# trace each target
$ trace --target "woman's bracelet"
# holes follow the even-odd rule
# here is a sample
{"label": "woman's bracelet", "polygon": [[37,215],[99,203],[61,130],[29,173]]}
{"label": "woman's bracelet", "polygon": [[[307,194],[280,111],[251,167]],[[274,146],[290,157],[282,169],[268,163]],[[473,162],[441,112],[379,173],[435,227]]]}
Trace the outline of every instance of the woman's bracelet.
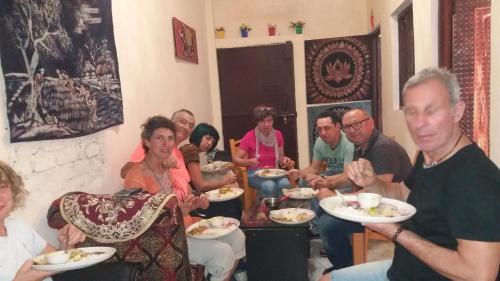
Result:
{"label": "woman's bracelet", "polygon": [[401,225],[394,234],[392,238],[392,242],[395,243],[396,243],[399,236],[405,229],[406,231],[406,228],[402,225]]}

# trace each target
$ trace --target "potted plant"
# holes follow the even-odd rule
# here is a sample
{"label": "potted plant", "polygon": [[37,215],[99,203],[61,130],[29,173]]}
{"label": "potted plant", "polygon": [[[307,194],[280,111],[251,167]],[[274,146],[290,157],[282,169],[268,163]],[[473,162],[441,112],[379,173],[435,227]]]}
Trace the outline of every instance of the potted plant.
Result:
{"label": "potted plant", "polygon": [[294,29],[296,34],[302,34],[303,28],[305,24],[305,22],[299,20],[299,21],[294,22],[290,22],[290,28]]}
{"label": "potted plant", "polygon": [[248,37],[248,32],[251,31],[251,27],[243,23],[244,24],[241,24],[240,28],[241,36],[244,37]]}
{"label": "potted plant", "polygon": [[220,26],[215,28],[215,35],[217,39],[223,39],[225,36],[225,31],[224,27]]}
{"label": "potted plant", "polygon": [[277,25],[275,24],[268,23],[268,32],[269,36],[275,36],[276,34],[276,29]]}

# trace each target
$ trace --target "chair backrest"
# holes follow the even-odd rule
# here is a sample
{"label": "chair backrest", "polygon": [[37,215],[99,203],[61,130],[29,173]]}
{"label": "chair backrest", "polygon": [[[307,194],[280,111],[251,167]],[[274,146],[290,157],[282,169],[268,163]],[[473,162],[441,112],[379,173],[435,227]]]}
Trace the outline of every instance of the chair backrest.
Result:
{"label": "chair backrest", "polygon": [[232,139],[229,139],[229,143],[231,154],[233,161],[235,169],[234,171],[237,176],[240,185],[244,190],[244,196],[243,200],[244,210],[247,211],[251,208],[252,204],[255,202],[257,195],[256,190],[250,187],[248,182],[248,178],[245,167],[239,166],[234,163],[234,160],[237,154],[238,150],[241,140]]}
{"label": "chair backrest", "polygon": [[[229,139],[229,143],[231,155],[232,158],[234,159],[235,155],[236,156],[241,140],[231,139],[233,138]],[[234,162],[234,160],[232,161]]]}

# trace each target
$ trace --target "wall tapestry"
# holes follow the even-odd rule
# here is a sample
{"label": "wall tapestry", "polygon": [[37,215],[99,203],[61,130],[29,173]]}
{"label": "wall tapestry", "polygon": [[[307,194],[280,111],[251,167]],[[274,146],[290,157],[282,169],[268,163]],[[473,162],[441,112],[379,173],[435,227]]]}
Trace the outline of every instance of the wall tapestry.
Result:
{"label": "wall tapestry", "polygon": [[314,144],[318,136],[316,130],[316,126],[315,121],[317,116],[322,112],[327,110],[331,110],[337,113],[339,117],[342,117],[344,113],[352,109],[361,109],[373,116],[371,106],[371,102],[369,99],[368,101],[337,103],[308,106],[307,110],[308,120],[308,128],[309,146],[310,160],[313,156],[313,150]]}
{"label": "wall tapestry", "polygon": [[307,40],[305,44],[306,78],[307,103],[309,104],[356,101],[372,99],[372,57],[370,45],[369,35],[361,36],[344,37],[314,40]]}
{"label": "wall tapestry", "polygon": [[473,139],[484,152],[488,155],[490,151],[490,75],[491,53],[491,41],[490,37],[491,31],[491,1],[487,0],[455,1],[453,21],[453,35],[452,70],[456,73],[458,81],[461,87],[461,97],[466,105],[464,115],[460,122],[462,129],[466,135]]}
{"label": "wall tapestry", "polygon": [[15,142],[67,138],[90,134],[118,124],[123,124],[123,108],[117,58],[113,30],[111,8],[111,0],[1,0],[0,5],[0,55],[5,81],[7,100],[7,113],[9,121],[11,142]]}
{"label": "wall tapestry", "polygon": [[196,39],[196,34],[195,30],[174,17],[172,19],[175,47],[175,54],[178,58],[192,62],[198,64],[197,46]]}

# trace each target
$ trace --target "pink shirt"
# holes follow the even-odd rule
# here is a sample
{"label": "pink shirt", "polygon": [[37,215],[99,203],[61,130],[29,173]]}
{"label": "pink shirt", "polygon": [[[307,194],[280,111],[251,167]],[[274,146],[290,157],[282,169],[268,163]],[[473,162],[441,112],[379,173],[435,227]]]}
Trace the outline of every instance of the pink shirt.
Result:
{"label": "pink shirt", "polygon": [[[175,147],[172,152],[172,156],[176,159],[178,168],[174,168],[170,169],[170,173],[175,180],[178,184],[179,188],[175,188],[174,191],[181,202],[184,199],[188,193],[189,187],[190,178],[184,160],[182,153],[179,148]],[[143,148],[141,142],[136,148],[131,156],[130,161],[136,163],[143,161],[145,157],[145,152]]]}
{"label": "pink shirt", "polygon": [[[268,167],[273,167],[277,168],[276,163],[275,151],[274,147],[266,146],[259,142],[259,160],[258,158],[259,164],[255,167],[251,167],[248,169],[253,170],[257,168]],[[256,154],[256,140],[255,129],[246,133],[246,134],[241,140],[239,148],[247,153],[249,158],[254,158]],[[282,134],[279,130],[275,130],[278,146],[278,148],[283,148],[284,140]]]}

